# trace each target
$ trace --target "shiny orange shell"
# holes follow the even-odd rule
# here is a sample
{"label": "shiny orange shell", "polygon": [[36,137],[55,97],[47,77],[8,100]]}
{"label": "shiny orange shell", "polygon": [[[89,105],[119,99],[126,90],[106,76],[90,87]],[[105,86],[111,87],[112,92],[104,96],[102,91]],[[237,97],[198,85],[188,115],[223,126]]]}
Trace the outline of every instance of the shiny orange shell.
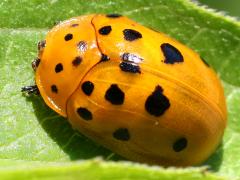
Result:
{"label": "shiny orange shell", "polygon": [[68,118],[72,126],[88,137],[126,158],[136,161],[154,164],[181,166],[194,165],[201,163],[213,153],[221,140],[226,124],[226,108],[223,89],[218,78],[212,69],[194,51],[166,35],[147,28],[125,17],[114,15],[91,15],[76,17],[61,23],[53,28],[47,35],[45,42],[40,44],[39,58],[40,62],[36,72],[36,83],[46,104],[61,115]]}

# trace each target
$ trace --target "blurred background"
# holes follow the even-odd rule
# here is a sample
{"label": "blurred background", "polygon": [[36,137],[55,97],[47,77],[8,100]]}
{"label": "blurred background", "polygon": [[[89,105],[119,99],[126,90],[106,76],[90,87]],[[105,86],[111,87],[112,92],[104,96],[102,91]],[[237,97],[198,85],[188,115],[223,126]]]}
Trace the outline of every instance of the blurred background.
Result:
{"label": "blurred background", "polygon": [[238,17],[236,18],[240,19],[240,0],[194,0],[197,1],[201,4],[207,5],[208,7],[219,10],[219,11],[223,11],[228,15]]}

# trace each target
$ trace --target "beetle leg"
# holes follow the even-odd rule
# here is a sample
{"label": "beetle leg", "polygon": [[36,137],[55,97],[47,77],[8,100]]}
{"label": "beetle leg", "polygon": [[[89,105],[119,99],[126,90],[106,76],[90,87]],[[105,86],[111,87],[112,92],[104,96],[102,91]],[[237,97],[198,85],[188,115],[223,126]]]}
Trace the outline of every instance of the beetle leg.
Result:
{"label": "beetle leg", "polygon": [[46,40],[41,40],[43,41],[39,41],[38,44],[38,51],[40,52],[45,48],[46,44]]}
{"label": "beetle leg", "polygon": [[39,95],[40,93],[38,88],[37,85],[31,85],[29,86],[25,86],[21,88],[21,92],[22,92],[28,95],[33,95],[31,94]]}
{"label": "beetle leg", "polygon": [[35,72],[40,62],[40,60],[41,59],[37,58],[33,60],[32,63],[32,67]]}

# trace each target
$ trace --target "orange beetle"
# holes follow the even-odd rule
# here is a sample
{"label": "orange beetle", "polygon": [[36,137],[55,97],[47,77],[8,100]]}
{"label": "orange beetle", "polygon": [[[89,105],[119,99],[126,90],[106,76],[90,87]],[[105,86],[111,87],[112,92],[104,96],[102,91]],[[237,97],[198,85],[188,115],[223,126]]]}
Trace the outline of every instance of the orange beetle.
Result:
{"label": "orange beetle", "polygon": [[89,15],[72,18],[57,25],[46,35],[46,40],[39,43],[39,56],[33,63],[33,67],[36,71],[36,86],[23,87],[23,91],[30,93],[39,91],[47,105],[62,116],[67,117],[72,126],[88,137],[128,159],[151,164],[159,164],[167,166],[186,166],[200,164],[212,154],[221,140],[227,122],[226,107],[223,89],[217,76],[205,61],[191,49],[162,33],[156,32],[139,24],[125,17],[116,14],[104,15]]}

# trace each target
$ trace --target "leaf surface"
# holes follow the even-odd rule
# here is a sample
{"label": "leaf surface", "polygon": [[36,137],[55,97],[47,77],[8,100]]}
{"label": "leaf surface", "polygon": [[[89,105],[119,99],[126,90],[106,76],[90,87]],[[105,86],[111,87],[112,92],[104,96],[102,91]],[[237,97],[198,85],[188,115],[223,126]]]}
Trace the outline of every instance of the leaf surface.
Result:
{"label": "leaf surface", "polygon": [[[14,1],[1,1],[0,6],[0,113],[0,162],[1,169],[0,175],[8,180],[17,176],[23,179],[27,177],[38,178],[59,178],[60,174],[65,176],[76,177],[82,172],[88,177],[103,179],[116,176],[120,179],[134,179],[138,177],[153,179],[190,178],[196,177],[204,179],[217,179],[221,176],[234,178],[240,176],[240,145],[238,141],[240,137],[240,119],[239,115],[240,109],[240,63],[239,59],[240,49],[240,23],[230,18],[198,6],[188,1],[182,0],[171,1],[167,0],[93,0],[89,1],[83,0],[22,0],[21,3]],[[20,93],[21,86],[34,84],[34,74],[31,68],[31,62],[37,55],[36,45],[39,40],[43,39],[47,32],[55,23],[71,17],[92,13],[118,13],[128,16],[140,23],[163,32],[180,41],[200,53],[215,70],[221,79],[224,85],[228,109],[228,126],[222,144],[216,152],[205,164],[211,167],[211,172],[206,175],[202,168],[187,168],[183,170],[155,168],[133,164],[126,164],[118,161],[114,163],[108,160],[122,159],[104,148],[96,144],[73,130],[65,119],[59,116],[46,106],[40,97],[31,97],[27,98]],[[100,155],[104,160],[96,163],[92,158]],[[79,159],[88,161],[78,162],[70,162]],[[31,161],[39,161],[38,164]],[[28,174],[20,174],[24,171]]]}

